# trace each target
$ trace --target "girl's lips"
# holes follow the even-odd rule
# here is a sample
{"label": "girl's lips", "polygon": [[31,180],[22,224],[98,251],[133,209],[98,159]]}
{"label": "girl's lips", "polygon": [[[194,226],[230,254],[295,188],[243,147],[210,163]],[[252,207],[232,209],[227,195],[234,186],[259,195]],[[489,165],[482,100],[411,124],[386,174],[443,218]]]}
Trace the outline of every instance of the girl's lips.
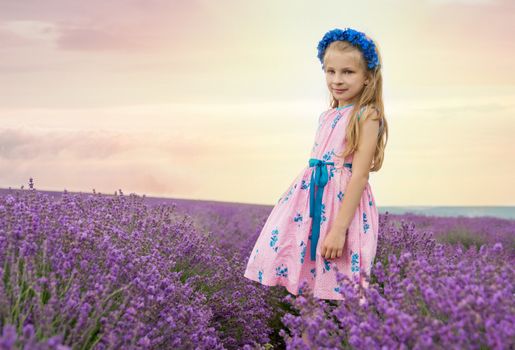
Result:
{"label": "girl's lips", "polygon": [[347,89],[340,90],[336,89],[334,89],[335,92],[340,93],[347,91]]}

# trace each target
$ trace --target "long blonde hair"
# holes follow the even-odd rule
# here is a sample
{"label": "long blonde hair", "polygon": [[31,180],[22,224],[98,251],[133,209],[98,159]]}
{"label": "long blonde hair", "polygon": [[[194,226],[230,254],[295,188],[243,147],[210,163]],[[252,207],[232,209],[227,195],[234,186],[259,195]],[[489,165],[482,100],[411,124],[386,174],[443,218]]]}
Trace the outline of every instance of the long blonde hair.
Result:
{"label": "long blonde hair", "polygon": [[[384,108],[382,96],[382,77],[381,68],[378,69],[368,70],[362,53],[360,50],[348,42],[339,40],[331,43],[327,48],[324,54],[324,63],[326,54],[330,50],[338,50],[342,52],[350,52],[357,51],[359,54],[359,63],[369,79],[369,83],[364,88],[359,99],[355,104],[349,117],[346,133],[346,146],[343,152],[334,156],[344,159],[357,150],[359,142],[360,128],[358,117],[360,111],[364,106],[363,114],[368,111],[368,107],[376,109],[378,117],[373,120],[379,120],[382,125],[377,138],[377,142],[372,164],[370,171],[378,171],[382,166],[384,158],[384,153],[388,139],[388,125],[384,113]],[[338,106],[338,101],[330,94],[330,108],[334,108]],[[382,61],[377,44],[375,44],[376,50],[380,65],[382,68]]]}

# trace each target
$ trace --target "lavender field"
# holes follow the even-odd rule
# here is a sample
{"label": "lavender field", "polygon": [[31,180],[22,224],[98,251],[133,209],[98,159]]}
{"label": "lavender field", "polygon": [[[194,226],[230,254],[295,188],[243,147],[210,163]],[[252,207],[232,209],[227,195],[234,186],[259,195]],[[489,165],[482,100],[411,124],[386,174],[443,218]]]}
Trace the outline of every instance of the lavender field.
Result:
{"label": "lavender field", "polygon": [[305,285],[303,294],[294,299],[282,286],[266,287],[243,277],[247,257],[272,207],[231,203],[151,198],[134,194],[126,195],[120,190],[112,195],[97,193],[50,193],[37,190],[31,182],[27,189],[4,189],[0,194],[0,349],[308,349],[300,335],[307,328],[314,349],[509,349],[515,347],[515,300],[514,296],[515,220],[490,218],[445,218],[422,216],[381,214],[378,250],[364,304],[360,306],[358,285],[341,275],[341,291],[347,299],[343,302],[312,299]]}

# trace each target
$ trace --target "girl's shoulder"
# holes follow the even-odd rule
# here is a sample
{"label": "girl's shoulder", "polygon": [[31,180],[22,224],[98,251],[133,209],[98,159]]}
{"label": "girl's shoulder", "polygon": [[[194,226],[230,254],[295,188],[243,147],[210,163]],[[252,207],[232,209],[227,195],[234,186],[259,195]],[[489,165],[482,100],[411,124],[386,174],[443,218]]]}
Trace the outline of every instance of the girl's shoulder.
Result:
{"label": "girl's shoulder", "polygon": [[384,116],[381,116],[380,110],[373,104],[367,104],[360,109],[360,113],[358,115],[358,119],[359,121],[361,115],[365,112],[365,118],[369,118],[371,115],[374,120],[379,120],[379,131],[380,133],[384,126],[383,117]]}

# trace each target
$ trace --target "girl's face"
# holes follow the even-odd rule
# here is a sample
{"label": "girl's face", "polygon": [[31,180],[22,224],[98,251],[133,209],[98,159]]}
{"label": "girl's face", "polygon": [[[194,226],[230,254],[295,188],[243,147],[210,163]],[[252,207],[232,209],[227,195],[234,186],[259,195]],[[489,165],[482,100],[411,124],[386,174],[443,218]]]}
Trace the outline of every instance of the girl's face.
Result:
{"label": "girl's face", "polygon": [[359,63],[359,53],[354,51],[350,52],[343,52],[336,50],[328,50],[325,56],[324,64],[327,86],[331,94],[338,102],[338,106],[344,106],[350,104],[356,103],[365,85],[369,81],[365,74],[364,70]]}

